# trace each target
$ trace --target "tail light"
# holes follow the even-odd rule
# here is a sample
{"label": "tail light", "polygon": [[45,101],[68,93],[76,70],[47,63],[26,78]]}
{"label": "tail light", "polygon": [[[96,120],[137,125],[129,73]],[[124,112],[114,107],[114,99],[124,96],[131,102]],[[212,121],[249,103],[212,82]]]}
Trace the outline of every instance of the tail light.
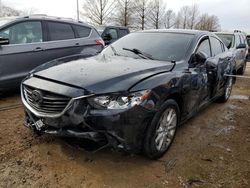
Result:
{"label": "tail light", "polygon": [[99,38],[95,40],[96,44],[100,45],[105,46],[105,41],[104,43],[103,39]]}

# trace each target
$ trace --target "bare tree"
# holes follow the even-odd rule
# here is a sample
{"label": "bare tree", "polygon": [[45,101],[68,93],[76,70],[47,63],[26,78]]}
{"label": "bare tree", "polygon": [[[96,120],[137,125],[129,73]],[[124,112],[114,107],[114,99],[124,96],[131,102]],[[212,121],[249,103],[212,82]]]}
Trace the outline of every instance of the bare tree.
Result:
{"label": "bare tree", "polygon": [[89,19],[93,24],[100,25],[106,24],[109,21],[116,6],[116,0],[85,0],[83,6],[83,10],[81,13],[81,15]]}
{"label": "bare tree", "polygon": [[140,24],[140,29],[143,30],[145,29],[145,26],[148,19],[148,15],[150,11],[149,5],[149,1],[147,0],[137,0],[136,2],[135,0],[135,5],[136,15],[135,15],[137,19],[138,23],[139,26]]}
{"label": "bare tree", "polygon": [[182,17],[179,11],[176,17],[175,16],[174,28],[178,29],[182,28],[181,25],[182,19]]}
{"label": "bare tree", "polygon": [[22,11],[17,10],[7,6],[3,5],[1,5],[0,17],[5,17],[16,16],[20,16],[22,13]]}
{"label": "bare tree", "polygon": [[134,1],[132,0],[118,0],[117,8],[117,12],[115,18],[116,23],[118,23],[120,25],[127,27],[131,25],[132,25],[133,16],[134,10],[133,12],[134,5]]}
{"label": "bare tree", "polygon": [[172,28],[175,24],[175,15],[174,11],[170,9],[171,10],[167,10],[165,16],[165,20],[164,24],[166,29]]}
{"label": "bare tree", "polygon": [[181,7],[181,8],[178,14],[178,18],[180,23],[180,28],[185,29],[189,28],[188,27],[189,10],[189,6],[185,6]]}
{"label": "bare tree", "polygon": [[210,16],[206,13],[204,14],[202,14],[199,18],[199,19],[198,23],[197,23],[195,28],[201,30],[205,30],[210,31],[219,30],[220,28],[219,20],[217,16],[214,15]]}
{"label": "bare tree", "polygon": [[194,6],[190,6],[189,9],[189,13],[190,17],[188,19],[188,28],[190,29],[194,29],[195,26],[197,22],[199,15],[199,9],[197,5],[192,5]]}
{"label": "bare tree", "polygon": [[20,14],[25,15],[31,15],[36,13],[37,11],[38,13],[38,10],[34,8],[30,8],[22,10],[22,13]]}
{"label": "bare tree", "polygon": [[163,24],[164,22],[164,18],[166,11],[166,6],[163,2],[162,0],[152,0],[150,1],[151,7],[152,7],[150,12],[149,14],[149,18],[152,24],[155,29],[159,29]]}

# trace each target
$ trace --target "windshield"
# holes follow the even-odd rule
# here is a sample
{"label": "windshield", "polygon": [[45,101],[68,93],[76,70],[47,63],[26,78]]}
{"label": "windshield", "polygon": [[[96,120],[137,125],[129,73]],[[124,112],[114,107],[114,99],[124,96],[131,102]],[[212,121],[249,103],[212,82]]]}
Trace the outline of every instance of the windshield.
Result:
{"label": "windshield", "polygon": [[134,33],[127,35],[119,40],[115,42],[104,50],[103,53],[109,55],[117,55],[136,58],[142,58],[136,54],[130,51],[123,49],[135,49],[139,51],[149,55],[153,59],[163,61],[179,61],[183,59],[194,36],[194,35],[190,34],[176,33],[164,33],[154,32],[150,33],[150,32],[146,33],[138,32],[139,33]]}
{"label": "windshield", "polygon": [[103,26],[97,26],[96,28],[99,34],[102,35],[102,34],[105,29],[105,27]]}
{"label": "windshield", "polygon": [[216,34],[224,43],[227,47],[227,48],[231,48],[233,44],[234,36],[233,34]]}

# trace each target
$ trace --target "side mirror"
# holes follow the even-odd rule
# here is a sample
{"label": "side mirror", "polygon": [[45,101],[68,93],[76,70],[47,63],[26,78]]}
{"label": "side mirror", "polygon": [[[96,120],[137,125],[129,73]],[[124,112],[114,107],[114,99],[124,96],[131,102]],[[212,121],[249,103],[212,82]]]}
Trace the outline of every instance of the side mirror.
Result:
{"label": "side mirror", "polygon": [[208,57],[209,56],[205,53],[201,51],[200,51],[196,53],[194,57],[194,60],[196,64],[204,64],[206,61]]}
{"label": "side mirror", "polygon": [[246,44],[242,44],[244,43],[240,44],[235,48],[238,49],[242,49],[246,48]]}
{"label": "side mirror", "polygon": [[9,39],[8,38],[4,38],[0,37],[0,46],[3,45],[8,45],[9,43]]}

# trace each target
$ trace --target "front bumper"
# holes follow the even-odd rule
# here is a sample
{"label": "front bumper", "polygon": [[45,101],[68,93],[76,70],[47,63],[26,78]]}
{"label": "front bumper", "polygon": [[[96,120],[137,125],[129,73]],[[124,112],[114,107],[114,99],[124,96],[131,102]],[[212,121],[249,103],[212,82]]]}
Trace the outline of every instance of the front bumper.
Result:
{"label": "front bumper", "polygon": [[[123,110],[97,110],[90,107],[87,103],[86,97],[82,97],[72,100],[65,110],[60,115],[54,116],[36,114],[22,96],[23,102],[25,106],[25,126],[41,133],[45,133],[60,136],[83,138],[95,141],[96,142],[107,142],[111,146],[118,149],[122,149],[133,153],[137,153],[141,151],[142,146],[145,133],[148,123],[150,123],[155,113],[154,111],[143,106],[135,106],[135,107]],[[41,124],[38,126],[38,121]]]}

